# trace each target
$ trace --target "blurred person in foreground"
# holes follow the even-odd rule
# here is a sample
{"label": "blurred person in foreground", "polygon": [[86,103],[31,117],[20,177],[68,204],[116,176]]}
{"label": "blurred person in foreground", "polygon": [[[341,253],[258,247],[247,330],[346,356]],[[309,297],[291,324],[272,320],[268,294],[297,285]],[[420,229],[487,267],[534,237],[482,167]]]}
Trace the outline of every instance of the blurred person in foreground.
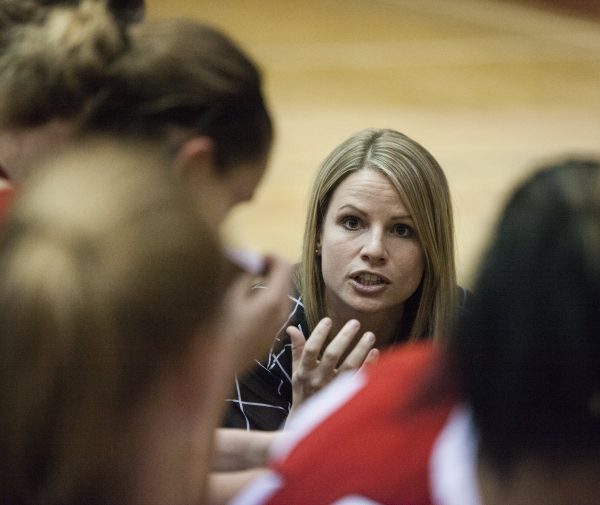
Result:
{"label": "blurred person in foreground", "polygon": [[[207,223],[217,230],[232,206],[251,198],[264,173],[272,146],[273,130],[269,110],[263,96],[261,72],[252,59],[225,33],[207,24],[186,20],[169,20],[123,24],[107,4],[101,0],[43,3],[30,0],[35,19],[15,25],[9,48],[0,58],[0,159],[10,180],[0,181],[0,207],[8,207],[12,190],[8,184],[17,186],[45,164],[39,162],[71,142],[77,143],[88,138],[102,137],[125,145],[146,143],[167,172],[172,171],[186,183]],[[254,275],[269,283],[271,290],[251,290],[238,300],[238,317],[229,320],[231,340],[245,346],[247,337],[261,339],[273,313],[288,310],[291,302],[284,296],[288,289],[276,292],[282,277],[291,273],[288,262],[274,255],[262,255],[233,251],[229,256]],[[240,370],[251,361],[241,355]],[[2,184],[7,190],[2,197]]]}
{"label": "blurred person in foreground", "polygon": [[82,117],[101,88],[106,84],[104,73],[112,61],[128,47],[127,32],[129,25],[143,18],[145,5],[143,0],[0,0],[0,137],[0,190],[21,180],[28,173],[28,167],[39,155],[47,153],[62,145],[78,128]]}
{"label": "blurred person in foreground", "polygon": [[[263,95],[261,71],[249,55],[225,33],[206,24],[189,20],[169,20],[128,24],[140,10],[140,1],[106,3],[101,0],[61,1],[27,0],[22,3],[7,0],[0,3],[0,20],[7,29],[6,50],[0,55],[0,163],[4,177],[0,179],[0,220],[7,211],[15,189],[46,164],[39,162],[70,143],[99,136],[124,144],[145,143],[166,172],[172,171],[184,182],[207,223],[216,231],[233,205],[251,198],[264,173],[272,145],[273,131],[270,113]],[[232,348],[239,348],[229,356],[238,360],[234,371],[241,372],[254,358],[263,356],[262,341],[278,333],[285,322],[280,313],[289,311],[288,287],[291,269],[287,261],[270,254],[259,255],[227,250],[228,256],[247,271],[245,291],[238,289],[231,292],[231,305],[236,307],[235,317],[228,318],[222,332],[229,336]],[[254,447],[260,439],[259,452],[265,453],[261,434],[254,439],[251,434],[221,432],[217,442],[226,444],[227,458],[220,458],[219,469],[237,468],[249,442]],[[270,289],[251,289],[249,277],[267,282]],[[237,455],[229,460],[231,447]]]}
{"label": "blurred person in foreground", "polygon": [[[223,254],[214,230],[201,219],[190,193],[147,145],[140,149],[90,141],[46,161],[19,188],[0,233],[0,433],[0,502],[15,505],[119,503],[124,504],[203,504],[206,478],[211,462],[215,429],[225,408],[222,400],[237,362],[236,354],[249,352],[223,334],[223,322],[239,316],[236,300],[246,295],[252,278],[230,263]],[[272,312],[271,332],[282,324],[286,313]],[[279,278],[284,290],[288,281],[288,275]]]}

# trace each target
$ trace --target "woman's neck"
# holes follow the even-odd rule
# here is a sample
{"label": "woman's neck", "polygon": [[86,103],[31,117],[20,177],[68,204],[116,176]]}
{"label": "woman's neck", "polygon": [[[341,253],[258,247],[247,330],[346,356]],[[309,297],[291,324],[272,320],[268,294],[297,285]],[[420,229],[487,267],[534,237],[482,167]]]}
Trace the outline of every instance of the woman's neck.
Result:
{"label": "woman's neck", "polygon": [[385,348],[392,344],[397,336],[400,332],[403,313],[403,307],[394,308],[394,312],[390,311],[371,313],[358,312],[348,307],[337,307],[333,304],[328,304],[326,310],[326,315],[332,319],[333,324],[330,336],[332,339],[349,319],[357,319],[360,323],[360,331],[357,339],[369,330],[375,334],[376,340],[374,347],[381,349]]}

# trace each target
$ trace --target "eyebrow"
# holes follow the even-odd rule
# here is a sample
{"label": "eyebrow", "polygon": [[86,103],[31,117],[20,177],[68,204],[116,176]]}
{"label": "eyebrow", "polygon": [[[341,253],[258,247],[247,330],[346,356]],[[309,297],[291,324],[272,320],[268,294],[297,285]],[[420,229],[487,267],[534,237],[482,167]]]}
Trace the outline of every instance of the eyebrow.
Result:
{"label": "eyebrow", "polygon": [[[338,208],[338,212],[345,210],[350,210],[361,214],[364,215],[367,213],[364,211],[352,204],[345,204]],[[392,221],[399,220],[409,220],[407,219],[413,220],[412,216],[410,214],[407,214],[403,215],[399,215],[390,217]]]}

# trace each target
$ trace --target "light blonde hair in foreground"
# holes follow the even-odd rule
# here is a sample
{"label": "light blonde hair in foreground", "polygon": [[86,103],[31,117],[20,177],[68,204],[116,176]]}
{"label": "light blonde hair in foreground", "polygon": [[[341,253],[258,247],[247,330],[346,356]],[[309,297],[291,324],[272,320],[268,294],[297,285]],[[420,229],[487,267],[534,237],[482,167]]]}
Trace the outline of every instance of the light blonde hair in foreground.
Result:
{"label": "light blonde hair in foreground", "polygon": [[11,503],[123,503],[127,484],[119,482],[117,462],[129,440],[120,439],[131,413],[168,367],[180,362],[192,343],[208,341],[212,335],[199,335],[197,329],[211,318],[226,283],[227,268],[216,239],[198,217],[191,199],[151,153],[86,145],[40,167],[22,189],[0,235],[0,436],[0,495]]}
{"label": "light blonde hair in foreground", "polygon": [[457,294],[454,247],[454,235],[452,209],[448,183],[440,165],[425,148],[402,133],[388,129],[365,129],[352,136],[334,149],[321,165],[316,175],[310,195],[304,237],[302,260],[297,279],[302,296],[309,328],[313,328],[319,320],[327,315],[324,298],[324,284],[319,257],[315,254],[325,215],[333,192],[343,179],[354,172],[366,168],[375,170],[385,175],[397,190],[413,218],[425,259],[425,268],[421,284],[417,291],[406,303],[401,334],[411,340],[432,337],[440,338],[448,335],[455,315]]}

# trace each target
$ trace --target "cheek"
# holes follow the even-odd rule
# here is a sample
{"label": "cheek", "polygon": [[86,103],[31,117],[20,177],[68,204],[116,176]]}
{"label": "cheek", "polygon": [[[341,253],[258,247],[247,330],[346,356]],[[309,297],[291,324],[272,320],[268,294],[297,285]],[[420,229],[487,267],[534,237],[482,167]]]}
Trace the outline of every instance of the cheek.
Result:
{"label": "cheek", "polygon": [[411,281],[411,284],[416,284],[415,289],[421,281],[424,272],[425,264],[425,258],[421,246],[418,244],[411,244],[410,246],[398,252],[396,263],[398,266],[398,273],[403,277]]}
{"label": "cheek", "polygon": [[251,200],[254,195],[255,190],[258,185],[259,179],[260,178],[248,176],[240,178],[236,186],[235,197],[236,203],[239,203]]}
{"label": "cheek", "polygon": [[418,276],[419,280],[422,278],[425,267],[425,257],[422,249],[420,245],[416,245],[415,250],[413,256],[414,269]]}
{"label": "cheek", "polygon": [[322,235],[321,242],[321,253],[323,262],[342,264],[350,259],[353,255],[355,251],[352,240],[348,236],[341,233],[330,232]]}
{"label": "cheek", "polygon": [[228,185],[231,190],[231,192],[233,203],[239,203],[251,200],[253,198],[255,191],[261,180],[264,172],[264,170],[259,167],[251,167],[232,169],[228,178]]}
{"label": "cheek", "polygon": [[348,240],[339,240],[331,234],[327,234],[322,237],[321,246],[321,266],[323,279],[326,285],[330,285],[335,284],[337,278],[342,277],[345,271],[345,267],[350,263],[351,247]]}

